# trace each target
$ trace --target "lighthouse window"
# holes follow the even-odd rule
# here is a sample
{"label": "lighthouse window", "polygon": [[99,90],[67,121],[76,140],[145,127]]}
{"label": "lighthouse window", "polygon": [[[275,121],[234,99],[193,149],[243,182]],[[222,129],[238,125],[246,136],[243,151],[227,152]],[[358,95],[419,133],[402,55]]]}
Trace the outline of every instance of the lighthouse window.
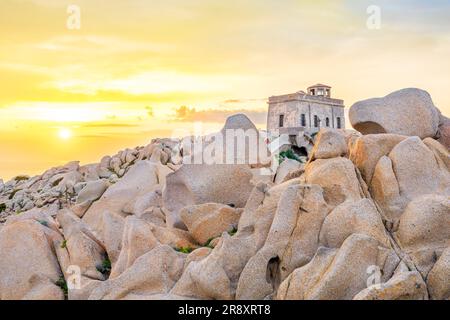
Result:
{"label": "lighthouse window", "polygon": [[284,115],[279,115],[279,126],[280,128],[284,126]]}
{"label": "lighthouse window", "polygon": [[305,127],[306,125],[306,118],[305,114],[301,114],[301,126]]}

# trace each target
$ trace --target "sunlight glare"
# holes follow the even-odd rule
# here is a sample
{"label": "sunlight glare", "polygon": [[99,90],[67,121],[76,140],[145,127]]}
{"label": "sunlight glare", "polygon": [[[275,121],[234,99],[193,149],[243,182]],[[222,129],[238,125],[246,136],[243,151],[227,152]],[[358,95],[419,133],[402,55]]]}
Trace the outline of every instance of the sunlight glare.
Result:
{"label": "sunlight glare", "polygon": [[72,137],[72,133],[71,130],[70,130],[66,128],[61,128],[58,133],[59,138],[63,140],[67,140],[71,138]]}

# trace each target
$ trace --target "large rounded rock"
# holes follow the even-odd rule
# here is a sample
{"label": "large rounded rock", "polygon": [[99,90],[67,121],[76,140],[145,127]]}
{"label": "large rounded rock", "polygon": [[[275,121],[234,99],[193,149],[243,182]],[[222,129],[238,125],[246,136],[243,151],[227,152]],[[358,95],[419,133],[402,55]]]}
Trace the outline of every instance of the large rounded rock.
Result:
{"label": "large rounded rock", "polygon": [[450,149],[450,119],[446,117],[441,115],[441,118],[440,123],[438,128],[437,139],[440,143],[444,145],[449,151]]}
{"label": "large rounded rock", "polygon": [[348,151],[347,147],[347,143],[344,135],[341,131],[333,129],[327,128],[322,128],[319,132],[316,138],[314,146],[312,150],[311,159],[324,159],[333,158],[345,155]]}
{"label": "large rounded rock", "polygon": [[76,202],[76,203],[71,210],[81,218],[89,208],[92,203],[100,198],[110,185],[107,180],[100,179],[93,181],[89,181],[79,193]]}
{"label": "large rounded rock", "polygon": [[435,154],[437,162],[442,169],[450,170],[450,150],[436,140],[435,140],[431,138],[427,138],[423,140],[423,143]]}
{"label": "large rounded rock", "polygon": [[104,275],[96,269],[101,264],[105,258],[105,250],[100,242],[90,230],[88,226],[83,223],[78,217],[69,210],[65,209],[60,211],[57,216],[58,221],[64,233],[65,241],[64,247],[67,249],[70,259],[70,265],[77,265],[80,269],[81,275],[86,276],[91,279],[104,280]]}
{"label": "large rounded rock", "polygon": [[159,183],[165,174],[165,166],[159,163],[155,163],[145,160],[136,163],[130,169],[119,181],[107,189],[103,194],[100,199],[93,203],[84,215],[82,220],[95,232],[99,239],[105,246],[109,257],[113,263],[117,260],[120,251],[122,234],[126,215],[123,210],[130,201],[156,189]]}
{"label": "large rounded rock", "polygon": [[340,157],[339,158],[325,159],[318,159],[309,163],[305,168],[305,177],[306,183],[320,185],[324,191],[324,198],[327,203],[332,206],[336,206],[348,200],[355,201],[360,200],[364,195],[354,165],[349,159]]}
{"label": "large rounded rock", "polygon": [[292,159],[286,158],[282,162],[277,169],[276,175],[274,181],[277,184],[281,183],[285,181],[286,177],[295,172],[299,170],[302,172],[304,171],[304,165],[301,163],[297,161]]}
{"label": "large rounded rock", "polygon": [[360,171],[367,184],[370,184],[378,161],[381,157],[386,155],[400,142],[407,138],[406,136],[391,134],[370,134],[357,138],[350,152],[350,159]]}
{"label": "large rounded rock", "polygon": [[392,249],[382,247],[378,241],[368,236],[360,234],[353,234],[345,240],[340,249],[332,249],[324,247],[320,247],[311,262],[297,269],[288,276],[280,286],[277,295],[277,299],[296,300],[332,300],[351,299],[359,292],[367,287],[369,278],[368,270],[375,268],[381,271],[381,281],[386,281],[393,273],[392,262],[399,262]]}
{"label": "large rounded rock", "polygon": [[150,251],[158,245],[158,241],[152,231],[152,226],[148,223],[134,216],[130,216],[125,219],[125,223],[122,241],[122,249],[119,255],[117,262],[111,270],[110,279],[116,278],[128,268],[132,266],[136,259]]}
{"label": "large rounded rock", "polygon": [[251,183],[252,173],[248,165],[200,165],[191,164],[184,165],[177,171],[167,176],[167,181],[166,186],[163,192],[163,199],[164,207],[169,211],[166,219],[168,226],[173,226],[183,228],[185,227],[179,216],[179,211],[184,207],[190,205],[201,204],[210,202],[230,205],[231,204],[237,207],[244,207],[253,187]]}
{"label": "large rounded rock", "polygon": [[219,236],[224,232],[230,231],[237,228],[242,209],[235,209],[227,205],[212,203],[208,203],[199,205],[189,206],[184,208],[180,211],[181,219],[187,227],[193,238],[200,244],[205,244],[211,239]]}
{"label": "large rounded rock", "polygon": [[249,260],[242,273],[239,280],[236,293],[236,299],[263,299],[271,297],[278,288],[279,284],[295,269],[308,263],[315,254],[319,244],[318,239],[322,223],[328,213],[329,209],[323,198],[322,189],[316,185],[294,185],[286,189],[281,196],[267,239],[263,247]]}
{"label": "large rounded rock", "polygon": [[191,137],[185,137],[180,148],[182,152],[184,164],[246,164],[252,167],[266,167],[270,165],[271,159],[271,155],[264,137],[247,116],[243,114],[236,114],[227,118],[226,122],[223,128],[218,132],[195,138]]}
{"label": "large rounded rock", "polygon": [[298,183],[298,179],[294,179],[268,189],[267,185],[261,182],[253,189],[243,213],[239,221],[238,230],[234,237],[225,232],[220,241],[206,258],[199,261],[191,261],[171,293],[180,296],[203,299],[230,299],[234,298],[240,274],[249,260],[264,244],[280,199],[284,191],[290,186]]}
{"label": "large rounded rock", "polygon": [[425,195],[410,202],[406,208],[401,218],[397,235],[403,247],[410,247],[425,246],[431,243],[435,243],[441,246],[446,246],[446,242],[450,237],[450,200],[447,196],[429,195]]}
{"label": "large rounded rock", "polygon": [[377,240],[386,247],[390,245],[388,236],[387,235],[380,215],[377,210],[372,200],[365,198],[355,202],[349,201],[343,203],[335,208],[326,218],[321,228],[320,239],[322,245],[332,248],[339,248],[347,237],[355,233],[364,234],[369,236]]}
{"label": "large rounded rock", "polygon": [[411,271],[409,272],[402,272],[395,276],[385,283],[373,285],[363,290],[352,299],[356,300],[427,300],[428,297],[427,288],[419,272],[415,271]]}
{"label": "large rounded rock", "polygon": [[55,252],[54,244],[62,241],[61,236],[54,231],[33,220],[29,219],[16,222],[8,225],[1,229],[0,236],[0,300],[35,299],[64,300],[64,293],[56,284],[62,274]]}
{"label": "large rounded rock", "polygon": [[392,93],[382,98],[374,98],[362,101],[356,103],[350,108],[349,117],[351,123],[354,128],[364,134],[379,133],[392,133],[410,136],[418,136],[422,138],[435,136],[437,132],[439,123],[439,111],[434,105],[430,95],[426,91],[414,88],[407,88]]}
{"label": "large rounded rock", "polygon": [[445,299],[449,300],[450,298],[450,247],[447,248],[442,254],[429,273],[427,279],[428,288],[431,296],[434,299]]}
{"label": "large rounded rock", "polygon": [[397,179],[401,196],[408,200],[412,200],[416,197],[426,194],[437,194],[450,195],[450,174],[448,169],[439,164],[434,153],[417,137],[409,137],[395,146],[389,154],[392,164],[393,170]]}
{"label": "large rounded rock", "polygon": [[[447,151],[440,143],[428,137],[422,141],[417,137],[408,137],[397,144],[392,149],[387,156],[382,156],[379,160],[375,167],[371,181],[369,185],[371,194],[382,209],[384,218],[393,224],[394,229],[405,208],[410,201],[427,194],[433,194],[447,196],[450,194],[450,175],[448,169],[449,160]],[[366,169],[372,166],[367,162],[362,167]]]}
{"label": "large rounded rock", "polygon": [[415,199],[409,203],[400,219],[398,230],[395,235],[402,249],[409,253],[419,271],[425,276],[433,266],[437,256],[448,246],[448,239],[450,239],[450,201],[448,196],[430,195],[425,195]]}
{"label": "large rounded rock", "polygon": [[122,299],[126,300],[149,299],[154,295],[167,293],[174,285],[180,277],[183,269],[185,258],[183,254],[177,252],[166,245],[159,245],[137,258],[131,266],[118,276],[104,281],[93,291],[89,297],[90,300],[115,300]]}
{"label": "large rounded rock", "polygon": [[393,169],[392,162],[390,158],[386,156],[381,157],[376,166],[370,186],[371,195],[381,208],[384,219],[392,223],[397,222],[404,210],[405,202],[400,195],[399,185]]}

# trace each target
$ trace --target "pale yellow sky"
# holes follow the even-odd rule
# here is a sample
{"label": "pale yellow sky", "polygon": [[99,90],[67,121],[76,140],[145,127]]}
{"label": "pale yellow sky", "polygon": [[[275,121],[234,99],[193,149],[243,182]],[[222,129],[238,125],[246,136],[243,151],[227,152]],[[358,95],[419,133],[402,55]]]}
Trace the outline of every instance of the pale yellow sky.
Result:
{"label": "pale yellow sky", "polygon": [[[367,8],[373,1],[348,1],[321,0],[309,1],[243,0],[237,1],[185,0],[107,0],[1,0],[0,8],[0,177],[8,179],[17,174],[37,174],[52,166],[59,165],[71,160],[80,160],[84,163],[97,162],[104,154],[112,154],[123,148],[146,144],[156,136],[171,136],[175,129],[191,129],[194,121],[202,121],[205,131],[218,130],[228,114],[245,111],[260,127],[264,127],[266,106],[265,99],[271,95],[297,91],[317,82],[333,85],[333,95],[345,100],[347,106],[361,99],[383,95],[403,87],[420,87],[430,92],[435,103],[445,115],[450,115],[450,97],[447,92],[450,82],[450,1],[387,0],[376,1],[381,10],[381,30],[367,29]],[[68,17],[67,6],[77,4],[81,11],[81,30],[71,30],[66,27]]]}

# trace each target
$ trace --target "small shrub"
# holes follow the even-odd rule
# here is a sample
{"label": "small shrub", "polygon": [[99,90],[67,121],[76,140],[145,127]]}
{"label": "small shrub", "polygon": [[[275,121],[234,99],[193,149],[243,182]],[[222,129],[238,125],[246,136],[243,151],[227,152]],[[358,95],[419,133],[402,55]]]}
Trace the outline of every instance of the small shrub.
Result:
{"label": "small shrub", "polygon": [[96,267],[98,271],[107,276],[109,276],[109,275],[111,271],[111,262],[109,258],[107,256],[102,262],[102,264]]}
{"label": "small shrub", "polygon": [[5,203],[0,203],[0,213],[6,210],[6,208],[7,208]]}
{"label": "small shrub", "polygon": [[279,159],[278,159],[280,164],[286,159],[291,159],[296,161],[301,162],[300,158],[296,155],[292,149],[288,149],[288,150],[280,152],[279,155]]}
{"label": "small shrub", "polygon": [[13,179],[16,181],[25,181],[29,179],[29,178],[30,177],[26,176],[21,175],[23,176],[18,176]]}
{"label": "small shrub", "polygon": [[55,284],[59,287],[60,287],[63,292],[66,299],[67,299],[68,295],[68,288],[67,283],[64,277],[62,275],[56,282]]}
{"label": "small shrub", "polygon": [[175,248],[176,251],[183,253],[188,254],[193,251],[193,248],[189,247],[182,247],[178,248]]}
{"label": "small shrub", "polygon": [[228,230],[228,234],[231,236],[234,236],[237,232],[237,228],[235,227],[233,227],[233,229],[229,231]]}
{"label": "small shrub", "polygon": [[67,240],[63,240],[61,243],[61,246],[59,246],[63,249],[67,248]]}
{"label": "small shrub", "polygon": [[217,238],[213,237],[211,239],[210,237],[204,245],[204,247],[207,247],[212,249],[214,248],[211,244],[211,242],[215,239]]}
{"label": "small shrub", "polygon": [[40,220],[39,223],[44,226],[47,227],[48,227],[48,222],[44,220]]}

